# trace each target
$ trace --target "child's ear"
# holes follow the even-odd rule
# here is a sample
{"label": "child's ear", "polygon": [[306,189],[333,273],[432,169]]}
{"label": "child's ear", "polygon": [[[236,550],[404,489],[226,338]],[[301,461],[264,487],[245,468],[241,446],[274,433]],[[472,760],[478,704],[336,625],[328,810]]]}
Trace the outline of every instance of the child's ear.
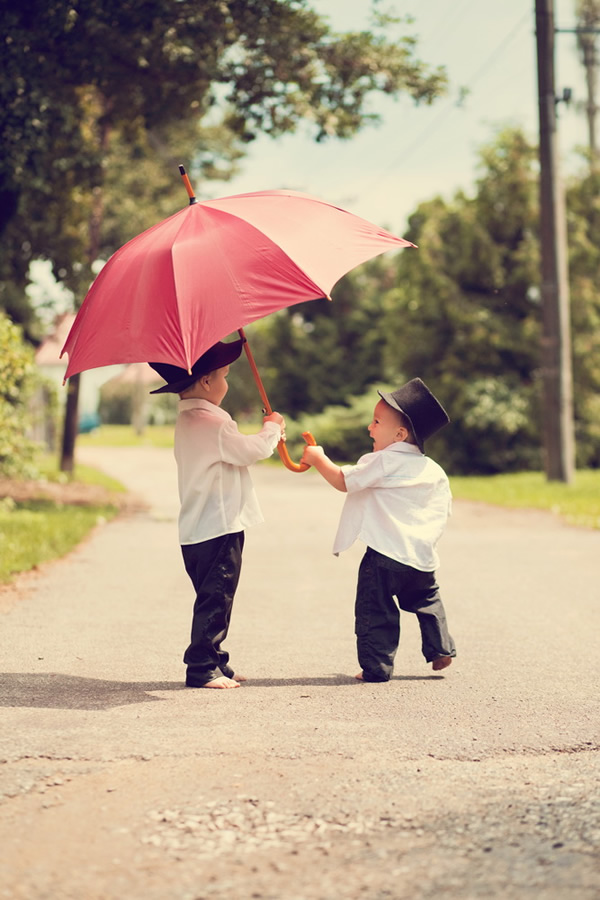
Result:
{"label": "child's ear", "polygon": [[400,426],[396,433],[395,442],[405,442],[408,437],[408,431],[404,426]]}

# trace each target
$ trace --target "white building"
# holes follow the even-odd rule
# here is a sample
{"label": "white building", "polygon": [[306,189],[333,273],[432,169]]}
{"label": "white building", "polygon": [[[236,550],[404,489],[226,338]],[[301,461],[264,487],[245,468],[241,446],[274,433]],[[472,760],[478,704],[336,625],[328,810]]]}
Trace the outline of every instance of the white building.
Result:
{"label": "white building", "polygon": [[[60,354],[75,318],[73,313],[65,313],[56,318],[54,329],[43,342],[37,350],[35,356],[35,361],[41,373],[57,385],[58,389],[59,400],[63,406],[66,399],[66,388],[63,384],[67,363],[66,357],[61,360]],[[79,413],[80,417],[97,415],[101,386],[106,382],[126,369],[126,365],[114,365],[81,372],[80,379],[79,402]]]}

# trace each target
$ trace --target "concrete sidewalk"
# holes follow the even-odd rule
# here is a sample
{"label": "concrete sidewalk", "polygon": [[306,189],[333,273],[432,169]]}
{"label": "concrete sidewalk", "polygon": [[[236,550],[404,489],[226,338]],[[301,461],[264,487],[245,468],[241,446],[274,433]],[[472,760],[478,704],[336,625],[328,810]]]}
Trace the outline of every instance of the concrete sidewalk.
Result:
{"label": "concrete sidewalk", "polygon": [[150,508],[100,527],[72,555],[26,579],[22,598],[2,618],[0,701],[2,705],[0,843],[4,860],[0,897],[189,900],[222,896],[319,900],[434,897],[442,890],[449,897],[597,897],[600,881],[591,853],[600,836],[598,659],[594,639],[600,624],[597,590],[600,533],[564,527],[550,515],[458,503],[441,546],[440,582],[459,657],[443,675],[433,674],[420,655],[417,624],[405,614],[395,677],[388,685],[357,684],[352,602],[361,546],[336,559],[330,549],[343,499],[314,473],[295,475],[276,465],[257,466],[253,474],[266,522],[248,532],[242,577],[227,643],[235,667],[250,681],[237,691],[190,691],[183,687],[182,653],[187,643],[193,595],[177,547],[175,470],[171,451],[86,449],[80,460],[106,470],[146,500]]}

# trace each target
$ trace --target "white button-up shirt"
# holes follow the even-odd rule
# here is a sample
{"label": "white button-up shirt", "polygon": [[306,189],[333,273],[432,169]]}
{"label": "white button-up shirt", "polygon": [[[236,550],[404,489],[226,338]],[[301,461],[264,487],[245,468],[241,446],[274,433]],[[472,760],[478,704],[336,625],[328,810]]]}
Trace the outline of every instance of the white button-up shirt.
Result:
{"label": "white button-up shirt", "polygon": [[273,422],[266,422],[259,433],[252,435],[242,435],[229,413],[214,404],[198,398],[180,400],[174,439],[174,450],[178,471],[178,483],[181,506],[179,518],[179,540],[182,545],[201,542],[226,534],[239,532],[250,526],[262,522],[263,518],[247,467],[258,460],[267,458],[273,453],[281,434],[280,426]]}
{"label": "white button-up shirt", "polygon": [[333,550],[336,555],[347,549],[358,539],[376,551],[396,561],[422,571],[433,571],[439,566],[439,558],[435,549],[451,510],[451,494],[447,476],[439,465],[422,453],[417,446],[403,442],[396,442],[381,450],[361,456],[356,465],[342,467],[348,492],[342,512]]}

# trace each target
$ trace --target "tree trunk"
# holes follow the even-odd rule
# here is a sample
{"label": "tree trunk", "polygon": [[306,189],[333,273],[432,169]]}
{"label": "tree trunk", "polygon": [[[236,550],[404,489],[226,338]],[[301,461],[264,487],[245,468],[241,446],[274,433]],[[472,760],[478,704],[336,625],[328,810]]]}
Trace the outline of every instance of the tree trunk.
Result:
{"label": "tree trunk", "polygon": [[[69,383],[66,402],[60,465],[60,471],[72,474],[74,469],[75,461],[75,448],[78,429],[78,410],[80,375],[78,374],[69,378]],[[101,242],[101,231],[103,216],[103,194],[102,185],[94,187],[92,212],[89,225],[88,263],[90,267],[99,257]],[[107,149],[110,129],[106,116],[99,125],[100,135],[99,141],[102,152]]]}
{"label": "tree trunk", "polygon": [[60,470],[67,473],[72,474],[74,470],[75,462],[75,447],[78,428],[78,404],[80,381],[80,375],[78,374],[71,377],[68,382],[61,452]]}

